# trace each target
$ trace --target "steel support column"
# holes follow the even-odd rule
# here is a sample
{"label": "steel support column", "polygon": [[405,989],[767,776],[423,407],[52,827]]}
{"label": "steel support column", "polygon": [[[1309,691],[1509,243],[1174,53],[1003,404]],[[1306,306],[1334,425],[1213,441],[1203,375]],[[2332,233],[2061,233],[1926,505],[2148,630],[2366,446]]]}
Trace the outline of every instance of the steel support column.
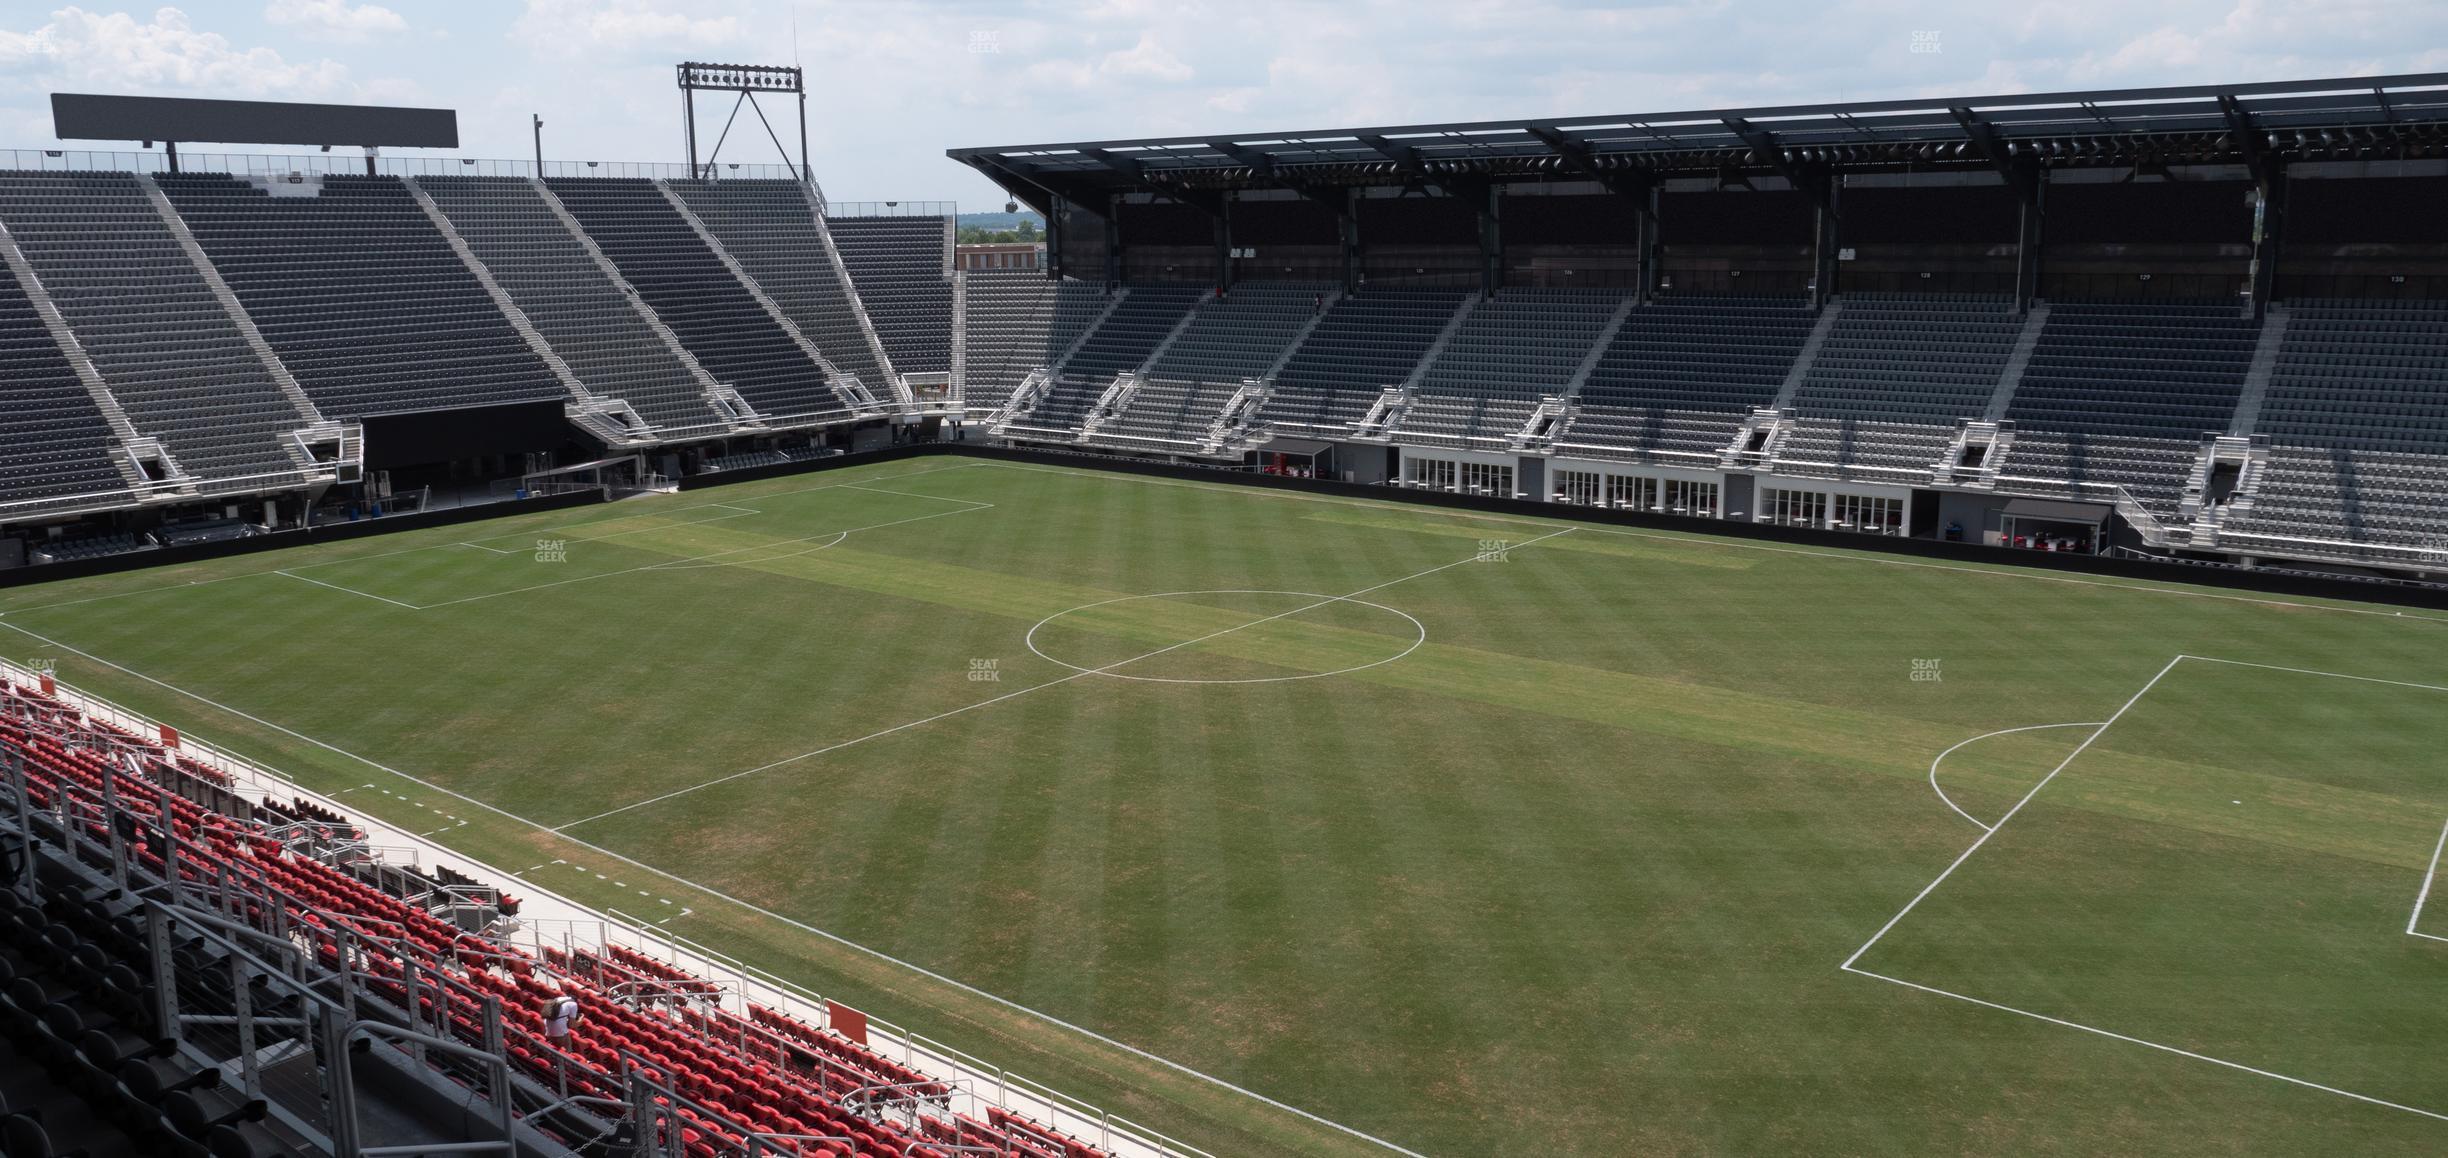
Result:
{"label": "steel support column", "polygon": [[2019,315],[2027,313],[2038,299],[2038,288],[2045,241],[2043,205],[2038,198],[2019,202],[2016,266],[2014,292],[2014,312]]}
{"label": "steel support column", "polygon": [[2250,311],[2255,319],[2263,318],[2273,300],[2278,266],[2283,245],[2289,200],[2289,180],[2285,163],[2273,161],[2265,166],[2263,176],[2256,186],[2255,223],[2250,279]]}
{"label": "steel support column", "polygon": [[1045,241],[1046,247],[1046,258],[1042,271],[1047,278],[1060,279],[1063,270],[1062,252],[1064,230],[1063,223],[1068,204],[1062,197],[1052,197],[1046,217]]}
{"label": "steel support column", "polygon": [[1501,185],[1491,181],[1477,191],[1480,259],[1480,291],[1493,298],[1503,286],[1503,246],[1500,208]]}
{"label": "steel support column", "polygon": [[1363,242],[1357,219],[1360,191],[1355,188],[1345,190],[1343,206],[1338,217],[1338,235],[1341,252],[1342,286],[1346,294],[1359,289],[1363,262],[1362,248]]}
{"label": "steel support column", "polygon": [[1816,204],[1814,218],[1814,245],[1810,305],[1814,311],[1824,308],[1836,294],[1837,269],[1841,245],[1841,229],[1836,202],[1840,194],[1840,182],[1830,176],[1823,199]]}
{"label": "steel support column", "polygon": [[1233,236],[1230,218],[1232,199],[1225,196],[1211,218],[1215,251],[1215,267],[1214,288],[1228,291],[1233,283]]}
{"label": "steel support column", "polygon": [[1649,304],[1654,298],[1662,266],[1658,215],[1660,200],[1658,189],[1652,185],[1636,212],[1637,243],[1636,264],[1637,287],[1636,300],[1638,304]]}

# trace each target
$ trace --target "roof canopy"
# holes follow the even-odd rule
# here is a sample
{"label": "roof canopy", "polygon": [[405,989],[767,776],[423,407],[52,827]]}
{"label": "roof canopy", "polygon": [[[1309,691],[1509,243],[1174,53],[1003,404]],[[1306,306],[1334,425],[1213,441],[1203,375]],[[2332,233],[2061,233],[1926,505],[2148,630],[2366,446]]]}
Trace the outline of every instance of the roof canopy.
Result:
{"label": "roof canopy", "polygon": [[1191,194],[1204,190],[1410,184],[1451,188],[1476,180],[1594,179],[1623,192],[1638,191],[1655,175],[1679,171],[1767,170],[1806,184],[1833,170],[1963,165],[1996,168],[2012,181],[2035,166],[2225,162],[2260,168],[2269,160],[2437,156],[2448,151],[2448,72],[2292,82],[1923,99],[951,149],[947,155],[981,171],[1015,194],[1045,210],[1048,194],[1094,205],[1102,193],[1131,190]]}

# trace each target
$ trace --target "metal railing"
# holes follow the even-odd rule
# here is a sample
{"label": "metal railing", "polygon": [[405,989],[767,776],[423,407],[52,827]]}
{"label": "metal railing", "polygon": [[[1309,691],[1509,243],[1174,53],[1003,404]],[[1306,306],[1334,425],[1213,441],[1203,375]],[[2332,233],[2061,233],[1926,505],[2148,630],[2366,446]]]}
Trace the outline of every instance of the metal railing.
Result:
{"label": "metal railing", "polygon": [[829,202],[826,207],[826,215],[833,218],[852,217],[955,217],[958,213],[957,203],[949,201],[864,201],[860,202]]}
{"label": "metal railing", "polygon": [[[168,891],[261,937],[298,945],[329,968],[343,965],[343,1002],[353,1001],[362,979],[387,992],[408,985],[409,1030],[468,1045],[514,1043],[538,1054],[550,1046],[501,1017],[497,999],[453,976],[487,960],[602,986],[606,981],[551,962],[552,955],[584,951],[619,970],[630,968],[602,955],[615,945],[694,976],[690,983],[655,978],[677,1002],[642,1000],[634,1007],[687,1024],[692,1032],[779,1059],[803,1048],[756,1020],[752,1008],[759,1005],[821,1032],[834,1033],[831,1004],[820,994],[630,914],[607,908],[596,921],[531,920],[479,934],[453,928],[446,955],[414,941],[409,928],[388,918],[327,912],[281,883],[271,871],[170,834],[156,879],[174,876],[182,864],[200,875]],[[1207,1152],[885,1019],[868,1015],[865,1048],[886,1062],[941,1079],[952,1107],[983,1123],[993,1108],[1057,1128],[1110,1153],[1212,1158]],[[167,802],[178,790],[140,768],[104,778],[104,793],[64,784],[48,813],[65,808],[86,823],[62,825],[70,855],[127,874],[141,868],[107,818],[131,812],[131,804],[107,791],[125,775]],[[159,724],[54,681],[50,731],[114,728],[129,736],[95,735],[78,743],[158,758]],[[317,840],[313,823],[272,827],[233,821],[247,838],[266,840],[301,858],[322,861],[365,885],[363,876],[329,857],[336,848],[378,866],[377,852],[403,853],[415,866],[416,852],[361,840]],[[179,756],[211,755],[208,765],[254,793],[295,793],[293,781],[181,735]],[[565,1055],[558,1096],[583,1095],[568,1086],[572,1076],[618,1085],[623,1077],[591,1071]],[[820,1058],[816,1069],[858,1088],[876,1079],[837,1058]],[[39,686],[39,673],[0,658],[0,678],[29,689]],[[465,1040],[464,1027],[471,1024],[494,1036],[489,1044]],[[165,833],[171,826],[167,814],[144,825]],[[40,711],[41,705],[11,695],[0,699]],[[414,909],[419,902],[389,894]]]}
{"label": "metal railing", "polygon": [[[486,1121],[495,1137],[451,1144],[450,1149],[513,1151],[518,1133],[507,1060],[499,1043],[500,1003],[452,980],[444,963],[400,940],[359,929],[380,919],[321,914],[242,858],[223,856],[178,834],[172,790],[151,778],[103,767],[99,790],[54,770],[38,804],[29,759],[14,754],[0,764],[0,812],[32,846],[143,901],[132,914],[143,928],[151,1021],[191,1059],[224,1067],[240,1097],[336,1154],[418,1153],[359,1148],[358,1101],[350,1097],[351,1041],[364,1036],[387,1042],[404,1059],[441,1070],[466,1087],[469,1122]],[[377,990],[404,986],[404,1004],[368,1000]],[[453,1026],[481,1025],[480,1041],[453,1040]],[[146,817],[147,802],[128,793],[160,793],[160,817]],[[21,878],[31,891],[36,873]]]}
{"label": "metal railing", "polygon": [[[181,152],[177,158],[177,172],[269,176],[294,173],[364,175],[367,158],[355,151],[302,154],[242,154]],[[94,171],[165,173],[172,171],[168,156],[161,151],[0,148],[0,169],[59,172]],[[533,178],[539,173],[533,160],[428,156],[381,156],[374,158],[375,172],[381,175],[433,177],[468,176]],[[686,163],[571,160],[546,160],[541,173],[545,177],[607,177],[687,180],[693,174]],[[788,165],[723,163],[707,167],[714,178],[793,179]]]}
{"label": "metal railing", "polygon": [[2000,493],[2031,495],[2036,492],[2042,497],[2073,495],[2079,501],[2108,502],[2155,546],[2168,543],[2168,530],[2163,521],[2126,488],[2119,484],[2002,473],[1994,477]]}

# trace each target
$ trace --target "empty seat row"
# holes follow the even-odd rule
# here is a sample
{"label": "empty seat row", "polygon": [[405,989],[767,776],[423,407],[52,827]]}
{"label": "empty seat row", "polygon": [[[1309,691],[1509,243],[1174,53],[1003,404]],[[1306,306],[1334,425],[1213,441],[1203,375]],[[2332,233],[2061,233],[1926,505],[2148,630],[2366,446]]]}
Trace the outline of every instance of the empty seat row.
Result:
{"label": "empty seat row", "polygon": [[953,286],[949,269],[954,223],[950,217],[827,217],[831,236],[869,318],[898,372],[905,374],[940,373],[950,370]]}
{"label": "empty seat row", "polygon": [[1033,369],[1050,368],[1071,347],[1112,300],[1103,287],[1075,280],[1051,278],[1036,270],[974,270],[962,275],[965,360],[963,383],[965,404],[972,413],[984,414],[998,408]]}
{"label": "empty seat row", "polygon": [[646,421],[668,436],[717,432],[728,420],[713,409],[689,365],[673,352],[636,309],[624,288],[604,272],[528,178],[423,177],[414,179],[440,209],[490,275],[592,395],[626,401]]}
{"label": "empty seat row", "polygon": [[1181,334],[1148,369],[1149,375],[1209,383],[1233,383],[1263,375],[1277,363],[1302,327],[1318,316],[1328,287],[1322,283],[1246,283],[1220,298],[1202,299]]}
{"label": "empty seat row", "polygon": [[1206,292],[1198,287],[1177,285],[1146,285],[1130,287],[1058,368],[1059,373],[1111,380],[1112,375],[1141,368]]}
{"label": "empty seat row", "polygon": [[178,212],[281,360],[327,417],[343,418],[568,398],[562,384],[532,352],[397,178],[327,175],[314,196],[271,196],[264,188],[227,175],[167,173],[157,178]]}
{"label": "empty seat row", "polygon": [[2250,548],[2257,545],[2283,552],[2397,558],[2448,564],[2448,456],[2329,447],[2280,446],[2272,449],[2250,503],[2226,516],[2218,530],[2222,545]]}
{"label": "empty seat row", "polygon": [[1563,392],[1604,335],[1607,324],[1627,295],[1627,291],[1515,289],[1474,302],[1448,342],[1420,372],[1416,395],[1401,417],[1394,436],[1399,440],[1453,447],[1501,445],[1523,429],[1542,396]]}
{"label": "empty seat row", "polygon": [[203,480],[243,480],[268,488],[299,472],[284,437],[310,421],[288,399],[132,174],[100,172],[50,173],[0,172],[0,214],[54,303],[138,433],[159,440],[186,475]]}
{"label": "empty seat row", "polygon": [[1750,410],[1772,403],[1819,316],[1799,297],[1726,295],[1678,297],[1634,308],[1598,360],[1559,441],[1574,455],[1637,459],[1656,453],[1684,461],[1724,449]]}
{"label": "empty seat row", "polygon": [[848,416],[851,407],[829,384],[825,367],[812,360],[719,259],[650,180],[608,178],[552,178],[546,184],[659,317],[719,383],[736,389],[759,414],[779,420],[826,420]]}
{"label": "empty seat row", "polygon": [[0,523],[44,505],[80,497],[99,499],[126,491],[128,484],[111,457],[115,440],[103,415],[42,322],[16,277],[0,277]]}
{"label": "empty seat row", "polygon": [[823,219],[817,214],[809,190],[789,179],[727,179],[712,181],[673,181],[668,183],[732,257],[836,370],[858,379],[877,395],[889,394],[894,373],[880,359],[859,322],[857,300],[833,254]]}
{"label": "empty seat row", "polygon": [[2448,455],[2448,302],[2332,302],[2291,303],[2287,326],[2255,431],[2282,445],[2329,447],[2359,453]]}
{"label": "empty seat row", "polygon": [[1460,291],[1366,288],[1333,302],[1277,372],[1260,418],[1283,430],[1331,435],[1348,431],[1350,424],[1364,418],[1384,388],[1403,384],[1469,296]]}

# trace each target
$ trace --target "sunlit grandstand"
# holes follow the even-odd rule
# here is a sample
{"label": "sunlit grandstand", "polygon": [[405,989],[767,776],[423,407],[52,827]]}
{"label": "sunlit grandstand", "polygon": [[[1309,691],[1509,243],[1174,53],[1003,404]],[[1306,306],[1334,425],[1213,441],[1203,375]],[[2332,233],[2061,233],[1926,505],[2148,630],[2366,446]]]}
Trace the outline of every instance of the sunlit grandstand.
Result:
{"label": "sunlit grandstand", "polygon": [[[2448,928],[2429,898],[2447,833],[2448,670],[2448,74],[949,148],[948,156],[1045,220],[1043,257],[965,264],[948,202],[833,203],[774,121],[775,166],[692,157],[669,164],[383,155],[459,146],[450,110],[55,95],[59,135],[103,148],[0,152],[0,890],[3,1155],[1212,1158],[1219,1155],[2439,1151],[2448,1139]],[[682,94],[798,95],[798,68],[683,64]],[[204,154],[186,140],[313,151]]]}

